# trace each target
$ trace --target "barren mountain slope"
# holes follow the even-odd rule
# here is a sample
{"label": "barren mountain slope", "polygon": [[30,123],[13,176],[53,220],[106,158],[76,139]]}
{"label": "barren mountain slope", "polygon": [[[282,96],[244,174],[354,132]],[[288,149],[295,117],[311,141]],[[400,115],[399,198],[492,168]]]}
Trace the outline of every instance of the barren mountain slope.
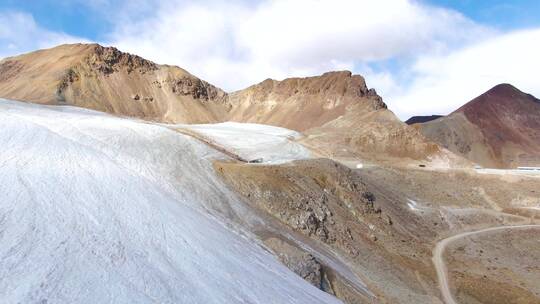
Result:
{"label": "barren mountain slope", "polygon": [[391,111],[381,110],[366,112],[353,108],[348,113],[320,127],[311,129],[306,132],[307,137],[301,142],[324,156],[343,158],[356,157],[372,161],[381,161],[385,162],[389,160],[393,163],[408,163],[412,160],[431,163],[432,166],[442,167],[455,166],[469,166],[468,162],[435,143],[428,140],[415,129],[408,126],[397,118]]}
{"label": "barren mountain slope", "polygon": [[299,131],[305,131],[311,128],[320,126],[343,115],[353,107],[358,107],[367,112],[387,107],[373,89],[368,89],[363,77],[359,75],[353,75],[347,71],[329,72],[319,76],[303,78],[290,78],[280,81],[269,79],[240,91],[234,92],[229,95],[229,101],[232,106],[228,119],[233,121],[252,122],[275,125]]}
{"label": "barren mountain slope", "polygon": [[457,303],[472,303],[509,304],[540,303],[540,285],[538,281],[540,273],[540,268],[537,262],[540,258],[540,242],[538,242],[539,225],[526,225],[528,226],[505,227],[467,236],[450,243],[445,255],[450,270],[449,275],[453,293]]}
{"label": "barren mountain slope", "polygon": [[304,132],[307,136],[301,142],[323,156],[338,157],[359,157],[372,160],[382,160],[402,158],[437,162],[445,166],[449,164],[467,165],[465,161],[426,139],[416,130],[403,123],[390,111],[374,89],[369,90],[363,77],[347,71],[325,73],[321,76],[302,78],[292,78],[281,81],[269,80],[229,95],[231,111],[227,119],[242,122],[253,122],[280,126]]}
{"label": "barren mountain slope", "polygon": [[134,55],[123,53],[112,47],[105,47],[95,44],[71,44],[0,60],[0,97],[46,104],[69,104],[115,114],[138,117],[151,120],[170,122],[202,123],[218,121],[217,113],[224,111],[223,99],[226,95],[223,91],[199,79],[179,67],[159,65]]}
{"label": "barren mountain slope", "polygon": [[502,84],[496,86],[468,103],[446,117],[425,123],[415,125],[425,136],[454,152],[463,155],[473,161],[488,167],[501,167],[534,166],[540,164],[540,101],[531,95],[522,92],[509,84]]}

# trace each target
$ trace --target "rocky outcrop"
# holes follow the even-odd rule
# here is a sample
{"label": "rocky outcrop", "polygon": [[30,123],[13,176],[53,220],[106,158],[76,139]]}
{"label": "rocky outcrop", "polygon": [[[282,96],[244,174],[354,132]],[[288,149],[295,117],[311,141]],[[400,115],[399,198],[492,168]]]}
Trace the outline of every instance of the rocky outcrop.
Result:
{"label": "rocky outcrop", "polygon": [[190,77],[183,77],[179,79],[170,79],[171,84],[170,85],[173,93],[177,95],[189,95],[194,99],[198,99],[206,101],[212,100],[216,100],[218,98],[222,98],[225,96],[224,92],[217,88],[202,80],[196,78]]}
{"label": "rocky outcrop", "polygon": [[127,53],[122,52],[113,47],[105,47],[98,45],[96,45],[93,53],[85,59],[86,63],[92,68],[90,70],[102,73],[106,75],[125,69],[129,73],[133,72],[144,73],[158,70],[158,65],[141,57]]}
{"label": "rocky outcrop", "polygon": [[332,215],[331,211],[327,207],[328,200],[327,195],[323,194],[318,197],[303,197],[299,196],[298,200],[289,202],[287,210],[283,210],[279,212],[279,217],[283,220],[288,223],[294,228],[301,231],[309,236],[313,235],[325,242],[335,242],[335,237],[329,234],[328,225],[332,225],[336,223],[331,219]]}

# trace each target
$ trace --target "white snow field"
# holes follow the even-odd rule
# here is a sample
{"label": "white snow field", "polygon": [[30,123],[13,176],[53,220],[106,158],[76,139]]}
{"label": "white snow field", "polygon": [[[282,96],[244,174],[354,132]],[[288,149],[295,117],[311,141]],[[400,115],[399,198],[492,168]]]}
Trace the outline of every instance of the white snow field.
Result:
{"label": "white snow field", "polygon": [[337,299],[315,288],[282,265],[248,233],[228,223],[216,214],[226,214],[228,208],[234,208],[236,198],[213,174],[211,160],[222,155],[196,140],[163,127],[72,107],[48,107],[0,99],[0,303],[339,303]]}
{"label": "white snow field", "polygon": [[262,159],[263,163],[277,164],[294,160],[310,158],[312,153],[299,143],[293,141],[301,137],[300,133],[284,128],[266,125],[247,123],[226,122],[225,123],[194,125],[176,125],[177,127],[190,130],[200,134],[207,139],[247,160],[251,160]]}

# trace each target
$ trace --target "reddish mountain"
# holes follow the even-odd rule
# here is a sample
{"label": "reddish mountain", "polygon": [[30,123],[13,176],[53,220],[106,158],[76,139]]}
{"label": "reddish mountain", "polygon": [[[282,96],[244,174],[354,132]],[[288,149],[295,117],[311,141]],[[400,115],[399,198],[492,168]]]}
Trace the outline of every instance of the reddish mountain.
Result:
{"label": "reddish mountain", "polygon": [[520,166],[540,166],[540,100],[531,95],[522,92],[510,84],[500,84],[467,103],[446,117],[420,124],[418,127],[424,135],[453,151],[459,153],[483,166],[492,167],[510,168]]}

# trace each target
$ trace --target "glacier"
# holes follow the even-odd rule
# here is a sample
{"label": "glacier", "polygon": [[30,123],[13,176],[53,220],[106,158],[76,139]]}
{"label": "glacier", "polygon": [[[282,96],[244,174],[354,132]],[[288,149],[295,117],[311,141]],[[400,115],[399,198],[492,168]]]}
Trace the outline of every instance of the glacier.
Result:
{"label": "glacier", "polygon": [[227,221],[227,215],[240,205],[237,197],[220,182],[213,172],[212,160],[227,157],[194,139],[163,126],[68,106],[45,106],[0,99],[0,303],[341,303],[335,298],[314,287],[286,268],[247,231]]}

